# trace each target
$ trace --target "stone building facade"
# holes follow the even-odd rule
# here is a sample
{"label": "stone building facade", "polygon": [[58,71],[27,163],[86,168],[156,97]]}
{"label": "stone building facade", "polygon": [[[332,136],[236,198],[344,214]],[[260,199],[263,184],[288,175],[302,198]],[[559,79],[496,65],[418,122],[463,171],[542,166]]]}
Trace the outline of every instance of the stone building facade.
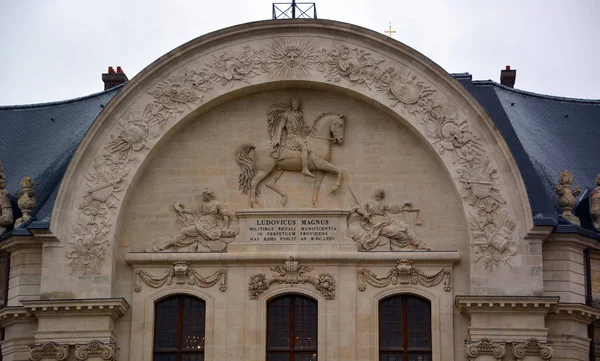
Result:
{"label": "stone building facade", "polygon": [[[52,187],[42,175],[22,182],[22,196],[4,195],[3,216],[12,213],[0,245],[7,256],[5,306],[0,312],[2,360],[157,360],[444,360],[589,360],[594,357],[595,323],[600,317],[594,296],[599,291],[600,267],[597,190],[572,188],[580,177],[587,182],[596,163],[554,175],[556,197],[548,201],[548,184],[536,169],[534,154],[517,127],[508,128],[516,116],[509,111],[495,113],[506,96],[531,96],[488,83],[475,84],[465,75],[451,75],[418,52],[398,42],[354,25],[322,20],[260,21],[225,29],[198,38],[161,57],[124,86],[78,102],[90,103],[103,97],[88,129]],[[5,169],[7,180],[28,163],[0,158],[16,170]],[[600,102],[573,102],[591,111],[600,116]],[[6,119],[22,111],[19,107],[0,109]],[[494,85],[499,104],[484,100]]]}

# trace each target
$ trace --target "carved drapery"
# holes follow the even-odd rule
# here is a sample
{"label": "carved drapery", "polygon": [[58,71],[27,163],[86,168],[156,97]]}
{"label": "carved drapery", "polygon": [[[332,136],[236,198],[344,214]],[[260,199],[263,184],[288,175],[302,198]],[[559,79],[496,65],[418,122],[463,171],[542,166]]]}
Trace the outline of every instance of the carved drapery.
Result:
{"label": "carved drapery", "polygon": [[176,121],[185,113],[197,107],[214,88],[239,85],[262,73],[276,80],[289,80],[323,76],[326,81],[334,83],[344,82],[361,87],[361,92],[382,93],[390,100],[390,106],[414,115],[422,125],[422,132],[426,135],[442,157],[450,157],[455,169],[457,185],[462,186],[464,202],[470,209],[470,225],[476,262],[482,262],[489,269],[511,263],[517,252],[514,230],[516,226],[512,215],[508,214],[506,202],[497,186],[498,174],[480,138],[462,111],[447,104],[443,95],[411,70],[374,57],[369,51],[356,46],[340,43],[336,47],[320,48],[317,42],[309,42],[307,38],[279,37],[263,50],[250,47],[222,51],[209,55],[205,66],[174,75],[158,82],[150,92],[152,100],[119,122],[88,170],[83,197],[79,201],[66,253],[73,274],[99,274],[106,261],[106,255],[118,210],[123,198],[119,196],[133,175],[129,173],[147,154],[167,125]]}
{"label": "carved drapery", "polygon": [[190,268],[189,262],[179,261],[174,263],[171,267],[159,275],[155,276],[143,270],[135,270],[135,275],[134,292],[141,292],[142,287],[142,283],[154,288],[158,288],[164,285],[172,285],[174,280],[176,284],[184,284],[195,285],[202,288],[208,288],[220,282],[220,291],[225,292],[227,288],[227,270],[221,269],[206,277],[201,276],[198,272]]}
{"label": "carved drapery", "polygon": [[468,343],[465,346],[465,350],[467,357],[467,361],[475,361],[478,356],[483,355],[491,355],[498,361],[502,360],[506,353],[506,342],[494,342],[487,338],[484,338],[476,342]]}
{"label": "carved drapery", "polygon": [[336,282],[333,276],[329,273],[321,273],[316,277],[310,274],[314,268],[302,265],[291,257],[288,257],[283,266],[276,266],[269,269],[279,275],[269,277],[261,273],[254,275],[250,278],[249,285],[250,299],[256,299],[275,283],[292,285],[299,284],[312,284],[326,299],[331,300],[335,299],[335,294]]}
{"label": "carved drapery", "polygon": [[377,288],[382,288],[389,285],[406,284],[411,284],[415,285],[419,284],[426,287],[432,287],[442,282],[444,286],[444,290],[448,293],[451,289],[451,270],[443,268],[435,274],[429,275],[418,268],[414,267],[411,261],[404,259],[397,262],[395,266],[382,277],[377,276],[375,273],[365,268],[361,268],[357,270],[358,278],[358,291],[366,291],[366,286],[365,282]]}
{"label": "carved drapery", "polygon": [[513,342],[513,354],[517,360],[521,360],[527,356],[538,356],[544,360],[549,360],[552,358],[553,350],[551,346],[540,343],[536,338],[531,338],[524,342]]}
{"label": "carved drapery", "polygon": [[107,343],[95,340],[83,345],[77,345],[75,351],[75,355],[76,359],[82,361],[86,360],[91,356],[99,357],[103,360],[111,361],[116,360],[116,354],[117,348],[115,343]]}
{"label": "carved drapery", "polygon": [[43,358],[48,358],[48,357],[56,359],[58,361],[63,361],[67,359],[69,355],[69,345],[63,344],[58,344],[54,342],[50,341],[43,344],[30,347],[28,355],[30,361],[39,361]]}

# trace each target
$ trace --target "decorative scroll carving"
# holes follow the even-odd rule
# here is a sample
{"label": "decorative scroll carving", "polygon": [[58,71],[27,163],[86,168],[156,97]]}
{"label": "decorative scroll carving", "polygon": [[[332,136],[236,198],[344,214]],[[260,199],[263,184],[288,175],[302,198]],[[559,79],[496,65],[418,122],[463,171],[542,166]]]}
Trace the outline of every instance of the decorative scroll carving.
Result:
{"label": "decorative scroll carving", "polygon": [[465,344],[465,350],[467,357],[467,361],[475,361],[478,356],[483,355],[491,355],[498,361],[502,360],[506,354],[506,342],[494,342],[487,338],[484,338],[476,342],[470,343]]}
{"label": "decorative scroll carving", "polygon": [[318,64],[319,64],[318,70],[325,73],[325,77],[328,81],[339,82],[342,78],[354,83],[360,84],[370,88],[375,79],[375,73],[379,71],[378,65],[384,61],[377,61],[373,59],[370,53],[358,48],[343,47],[340,49],[321,49],[319,52]]}
{"label": "decorative scroll carving", "polygon": [[396,262],[396,264],[384,277],[379,277],[371,271],[365,268],[358,269],[358,291],[366,291],[366,286],[365,282],[377,288],[382,288],[389,285],[406,284],[411,284],[415,285],[419,284],[426,287],[432,287],[443,282],[445,291],[448,292],[451,290],[451,270],[443,268],[435,274],[429,275],[417,268],[413,266],[411,261],[403,259]]}
{"label": "decorative scroll carving", "polygon": [[572,213],[572,210],[576,203],[576,197],[581,194],[581,188],[577,186],[571,189],[572,184],[573,186],[574,179],[573,174],[566,170],[561,172],[559,176],[559,185],[555,186],[555,191],[558,196],[558,205],[562,208],[563,212],[562,216],[567,220],[572,223],[579,225],[580,223],[579,218]]}
{"label": "decorative scroll carving", "polygon": [[313,68],[317,56],[313,42],[309,39],[283,38],[279,38],[273,40],[268,49],[268,70],[274,78],[281,79],[301,79],[306,77]]}
{"label": "decorative scroll carving", "polygon": [[326,299],[331,300],[335,299],[335,294],[336,282],[333,276],[329,273],[320,273],[317,278],[309,274],[314,268],[302,265],[291,257],[288,257],[283,266],[272,267],[270,270],[279,274],[276,276],[268,277],[261,273],[254,275],[250,278],[249,285],[250,299],[256,299],[274,283],[294,285],[308,283],[313,285]]}
{"label": "decorative scroll carving", "polygon": [[[372,199],[368,200],[364,205],[360,205],[351,188],[349,189],[357,204],[348,217],[347,221],[348,227],[346,235],[351,238],[360,245],[363,249],[368,250],[385,247],[389,249],[428,249],[419,239],[409,223],[416,223],[406,220],[407,215],[416,214],[417,218],[416,225],[418,221],[419,210],[413,208],[412,203],[407,202],[402,205],[394,205],[381,202],[385,197],[385,192],[382,188],[375,189]],[[403,215],[406,221],[390,217],[388,213]]]}
{"label": "decorative scroll carving", "polygon": [[206,64],[211,68],[212,72],[209,79],[214,83],[222,85],[232,84],[237,81],[247,81],[247,79],[268,71],[266,66],[267,62],[266,52],[263,50],[258,51],[246,45],[239,53],[229,51],[225,52],[218,56],[213,55],[213,59]]}
{"label": "decorative scroll carving", "polygon": [[548,360],[552,358],[553,350],[551,346],[540,343],[536,338],[531,338],[524,342],[513,342],[513,354],[517,360],[521,360],[525,358],[525,356],[538,356],[544,360]]}
{"label": "decorative scroll carving", "polygon": [[95,340],[83,345],[76,345],[75,355],[76,359],[82,361],[87,360],[89,356],[99,357],[103,360],[113,361],[117,359],[116,354],[117,348],[115,343],[106,343],[96,340]]}
{"label": "decorative scroll carving", "polygon": [[[284,206],[287,202],[287,193],[275,183],[284,171],[301,171],[306,176],[315,177],[313,188],[312,200],[313,206],[317,205],[320,186],[325,172],[337,173],[336,183],[332,187],[331,192],[336,192],[340,185],[342,176],[342,169],[330,163],[331,151],[331,142],[342,144],[344,135],[346,116],[334,113],[323,113],[314,120],[312,127],[305,127],[302,111],[299,106],[299,101],[295,98],[290,101],[290,106],[283,104],[276,104],[270,107],[268,113],[268,121],[269,129],[272,139],[260,142],[255,146],[249,143],[243,144],[236,149],[236,160],[241,169],[241,173],[239,177],[239,187],[242,194],[248,194],[251,207],[259,207],[256,199],[259,194],[259,184],[271,174],[274,174],[267,186],[281,196],[281,202]],[[311,149],[310,155],[312,162],[310,170],[308,159],[308,149]],[[316,178],[310,171],[319,171]]]}
{"label": "decorative scroll carving", "polygon": [[593,224],[597,231],[600,231],[600,172],[595,179],[596,187],[591,191],[589,196],[590,202],[590,212]]}
{"label": "decorative scroll carving", "polygon": [[6,177],[4,171],[3,165],[0,161],[0,234],[2,234],[6,229],[12,225],[14,220],[12,208],[10,200],[7,196],[8,192],[6,190]]}
{"label": "decorative scroll carving", "polygon": [[18,204],[23,216],[15,221],[15,228],[26,222],[30,220],[30,214],[36,206],[36,201],[33,188],[34,186],[34,181],[29,177],[24,177],[21,182],[21,187],[24,193],[17,193],[18,199],[19,197]]}
{"label": "decorative scroll carving", "polygon": [[30,347],[29,352],[29,361],[39,361],[43,358],[48,357],[54,358],[59,361],[63,361],[66,360],[69,354],[69,345],[60,345],[54,342],[50,341],[40,345]]}
{"label": "decorative scroll carving", "polygon": [[152,245],[152,251],[162,251],[173,247],[177,248],[184,247],[197,243],[196,247],[199,252],[203,247],[213,252],[221,252],[226,250],[228,244],[232,242],[239,232],[238,220],[234,213],[229,212],[225,206],[215,198],[214,192],[206,187],[202,194],[202,204],[196,209],[186,209],[181,203],[175,203],[174,208],[178,214],[181,227],[173,237],[167,240],[159,239]]}
{"label": "decorative scroll carving", "polygon": [[142,286],[142,282],[151,287],[158,288],[164,285],[172,285],[173,281],[177,284],[182,284],[197,285],[198,287],[205,288],[211,287],[220,281],[220,291],[225,292],[227,288],[227,271],[223,269],[218,270],[206,277],[201,276],[197,271],[191,269],[189,263],[184,261],[179,261],[174,263],[170,268],[160,275],[154,276],[147,272],[142,270],[135,270],[135,277],[134,292],[141,292]]}

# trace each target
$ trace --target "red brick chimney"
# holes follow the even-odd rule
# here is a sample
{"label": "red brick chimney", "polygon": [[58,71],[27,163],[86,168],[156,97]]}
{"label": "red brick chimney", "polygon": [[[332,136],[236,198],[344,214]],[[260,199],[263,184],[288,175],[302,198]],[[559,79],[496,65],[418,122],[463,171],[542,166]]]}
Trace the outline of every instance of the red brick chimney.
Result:
{"label": "red brick chimney", "polygon": [[510,66],[508,65],[507,65],[505,70],[501,70],[500,79],[500,83],[505,86],[509,87],[514,88],[515,83],[516,79],[516,70],[511,70]]}
{"label": "red brick chimney", "polygon": [[125,73],[122,70],[121,66],[117,66],[116,73],[112,66],[109,66],[107,73],[102,74],[102,79],[104,83],[104,90],[107,90],[124,83],[128,82],[129,80]]}

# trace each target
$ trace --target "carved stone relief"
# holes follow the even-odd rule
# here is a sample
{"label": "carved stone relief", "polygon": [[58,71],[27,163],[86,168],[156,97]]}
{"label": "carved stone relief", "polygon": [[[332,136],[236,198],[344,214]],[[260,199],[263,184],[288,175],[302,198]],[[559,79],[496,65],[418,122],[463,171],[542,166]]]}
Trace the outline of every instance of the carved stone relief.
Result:
{"label": "carved stone relief", "polygon": [[[373,197],[361,206],[350,187],[350,191],[357,205],[352,211],[348,217],[347,221],[348,227],[345,235],[351,238],[361,246],[364,250],[383,249],[391,250],[404,249],[429,249],[418,238],[413,228],[415,224],[420,225],[418,218],[419,213],[419,209],[414,209],[412,203],[407,202],[402,205],[387,204],[382,202],[385,197],[385,191],[379,188],[374,191]],[[388,213],[404,216],[403,220],[394,218],[388,215]],[[411,217],[415,215],[416,219]]]}
{"label": "carved stone relief", "polygon": [[579,218],[571,212],[577,201],[576,197],[581,194],[581,188],[578,186],[571,188],[573,184],[574,180],[573,174],[566,170],[559,174],[559,185],[555,186],[555,191],[558,196],[558,205],[562,208],[563,212],[562,216],[572,223],[579,225],[580,223]]}
{"label": "carved stone relief", "polygon": [[13,224],[13,213],[11,203],[7,196],[6,185],[6,177],[4,171],[3,165],[0,161],[0,234]]}
{"label": "carved stone relief", "polygon": [[521,360],[528,356],[538,356],[544,360],[548,360],[552,358],[553,350],[551,346],[540,343],[536,338],[531,338],[524,342],[513,342],[513,354],[517,360]]}
{"label": "carved stone relief", "polygon": [[513,256],[517,254],[517,244],[513,237],[513,232],[516,227],[516,222],[510,218],[505,211],[499,214],[495,213],[491,213],[479,218],[473,217],[470,223],[470,228],[473,238],[473,246],[475,250],[476,257],[475,262],[482,261],[487,269],[491,271],[494,266],[509,265]]}
{"label": "carved stone relief", "polygon": [[366,291],[366,286],[365,282],[377,288],[383,288],[390,285],[407,284],[411,284],[415,285],[419,284],[426,287],[432,287],[442,282],[444,286],[444,290],[448,293],[451,289],[451,270],[443,268],[435,274],[430,275],[413,266],[411,261],[404,259],[397,262],[395,266],[382,277],[380,277],[368,269],[364,268],[360,268],[357,272],[358,276],[358,291]]}
{"label": "carved stone relief", "polygon": [[168,269],[160,275],[154,276],[147,272],[142,270],[135,270],[135,275],[134,292],[141,292],[142,287],[142,283],[154,288],[158,288],[164,285],[172,285],[174,279],[176,284],[183,284],[196,285],[202,288],[208,288],[220,282],[220,291],[225,292],[227,288],[227,270],[221,269],[206,277],[201,276],[198,272],[190,268],[190,263],[183,261],[176,262]]}
{"label": "carved stone relief", "polygon": [[172,248],[179,248],[186,247],[196,244],[196,250],[201,251],[206,249],[212,252],[222,252],[226,250],[228,244],[232,242],[239,232],[238,220],[234,213],[229,212],[225,206],[217,200],[212,189],[206,188],[202,194],[202,203],[195,209],[188,209],[179,203],[174,203],[174,208],[178,215],[181,226],[174,236],[168,239],[157,239],[152,246],[152,251],[163,251]]}
{"label": "carved stone relief", "polygon": [[[82,275],[99,273],[104,263],[118,208],[122,200],[119,193],[132,176],[129,172],[139,160],[144,158],[165,126],[197,107],[207,93],[218,86],[232,86],[246,82],[257,75],[269,73],[273,79],[299,79],[321,74],[330,82],[349,82],[386,95],[391,100],[390,105],[420,118],[424,132],[442,156],[451,154],[459,182],[465,186],[467,202],[474,212],[473,223],[479,224],[485,221],[494,225],[483,230],[489,240],[495,237],[493,230],[504,228],[508,243],[514,243],[514,227],[505,227],[501,222],[512,220],[498,188],[486,184],[496,179],[494,168],[489,157],[467,119],[456,109],[445,105],[442,95],[407,68],[393,65],[384,66],[385,60],[375,58],[366,50],[359,47],[341,44],[317,50],[320,44],[307,38],[279,37],[263,49],[245,47],[212,54],[204,67],[171,76],[158,82],[150,92],[151,100],[140,110],[131,112],[128,119],[122,119],[88,171],[88,183],[84,185],[84,195],[79,202],[66,254],[72,271]],[[271,141],[267,140],[256,145],[244,144],[237,149],[236,158],[242,169],[240,185],[242,192],[249,194],[251,204],[257,207],[258,183],[263,179],[258,179],[249,153],[253,151],[264,160],[274,163]],[[342,142],[343,136],[344,116],[323,114],[310,132],[318,137],[307,137],[302,141],[326,141],[329,150],[330,141]],[[477,257],[475,262],[485,262],[489,269],[509,263],[516,253],[495,242],[489,242],[484,257]],[[339,187],[342,170],[333,164],[322,162],[318,170],[337,173],[337,179],[332,191]],[[291,161],[293,170],[298,171],[301,166],[300,155],[295,155]],[[316,127],[335,122],[338,134],[332,136],[333,131]],[[286,193],[275,184],[267,184],[270,188],[279,193],[285,205]],[[476,253],[482,249],[477,242],[473,246]],[[315,182],[320,182],[323,175],[317,172]],[[313,192],[313,204],[317,204],[317,198]],[[301,150],[293,150],[294,154],[301,154]],[[501,262],[488,261],[501,258]],[[480,169],[479,164],[488,164]],[[477,228],[471,231],[483,232]]]}
{"label": "carved stone relief", "polygon": [[494,342],[487,338],[484,338],[478,341],[470,343],[466,343],[465,347],[465,351],[467,356],[467,361],[475,361],[481,355],[490,355],[494,357],[497,361],[501,361],[506,354],[506,342]]}
{"label": "carved stone relief", "polygon": [[24,177],[21,182],[22,193],[17,193],[18,201],[18,205],[22,213],[22,217],[21,217],[15,221],[15,228],[26,222],[30,220],[30,214],[36,206],[36,201],[33,188],[34,186],[34,181],[29,177]]}
{"label": "carved stone relief", "polygon": [[335,299],[335,294],[336,282],[333,276],[329,273],[321,273],[316,277],[310,274],[314,268],[303,265],[300,265],[299,261],[294,260],[292,257],[288,257],[283,266],[272,267],[270,270],[279,275],[269,277],[261,273],[254,275],[250,278],[249,285],[250,299],[256,299],[274,283],[291,285],[307,283],[313,285],[326,299],[331,300]]}
{"label": "carved stone relief", "polygon": [[[249,195],[250,207],[259,207],[256,199],[260,193],[259,184],[265,179],[269,179],[267,186],[281,196],[281,203],[285,206],[287,202],[287,192],[276,184],[278,180],[285,171],[301,171],[303,175],[314,178],[312,202],[316,207],[321,182],[326,172],[336,173],[337,179],[330,192],[335,192],[340,186],[343,170],[328,161],[331,157],[331,143],[343,144],[346,116],[334,113],[323,113],[315,119],[312,126],[305,124],[303,113],[298,99],[292,98],[288,104],[274,104],[267,110],[267,123],[271,139],[262,141],[255,145],[248,143],[240,145],[235,152],[236,160],[241,169],[241,173],[239,177],[239,188],[242,193]],[[309,165],[309,149],[311,162]],[[316,172],[316,176],[310,172]]]}
{"label": "carved stone relief", "polygon": [[82,361],[87,360],[90,356],[94,357],[98,357],[102,359],[102,360],[113,361],[117,359],[116,354],[117,348],[115,343],[107,343],[95,340],[83,345],[77,345],[75,351],[75,355],[76,359]]}
{"label": "carved stone relief", "polygon": [[43,344],[30,347],[28,355],[30,361],[39,361],[43,358],[48,358],[48,357],[56,359],[58,361],[63,361],[67,359],[69,355],[69,345],[61,345],[51,341]]}
{"label": "carved stone relief", "polygon": [[589,196],[590,202],[590,212],[593,224],[597,231],[600,231],[600,172],[595,179],[596,187],[591,191]]}

